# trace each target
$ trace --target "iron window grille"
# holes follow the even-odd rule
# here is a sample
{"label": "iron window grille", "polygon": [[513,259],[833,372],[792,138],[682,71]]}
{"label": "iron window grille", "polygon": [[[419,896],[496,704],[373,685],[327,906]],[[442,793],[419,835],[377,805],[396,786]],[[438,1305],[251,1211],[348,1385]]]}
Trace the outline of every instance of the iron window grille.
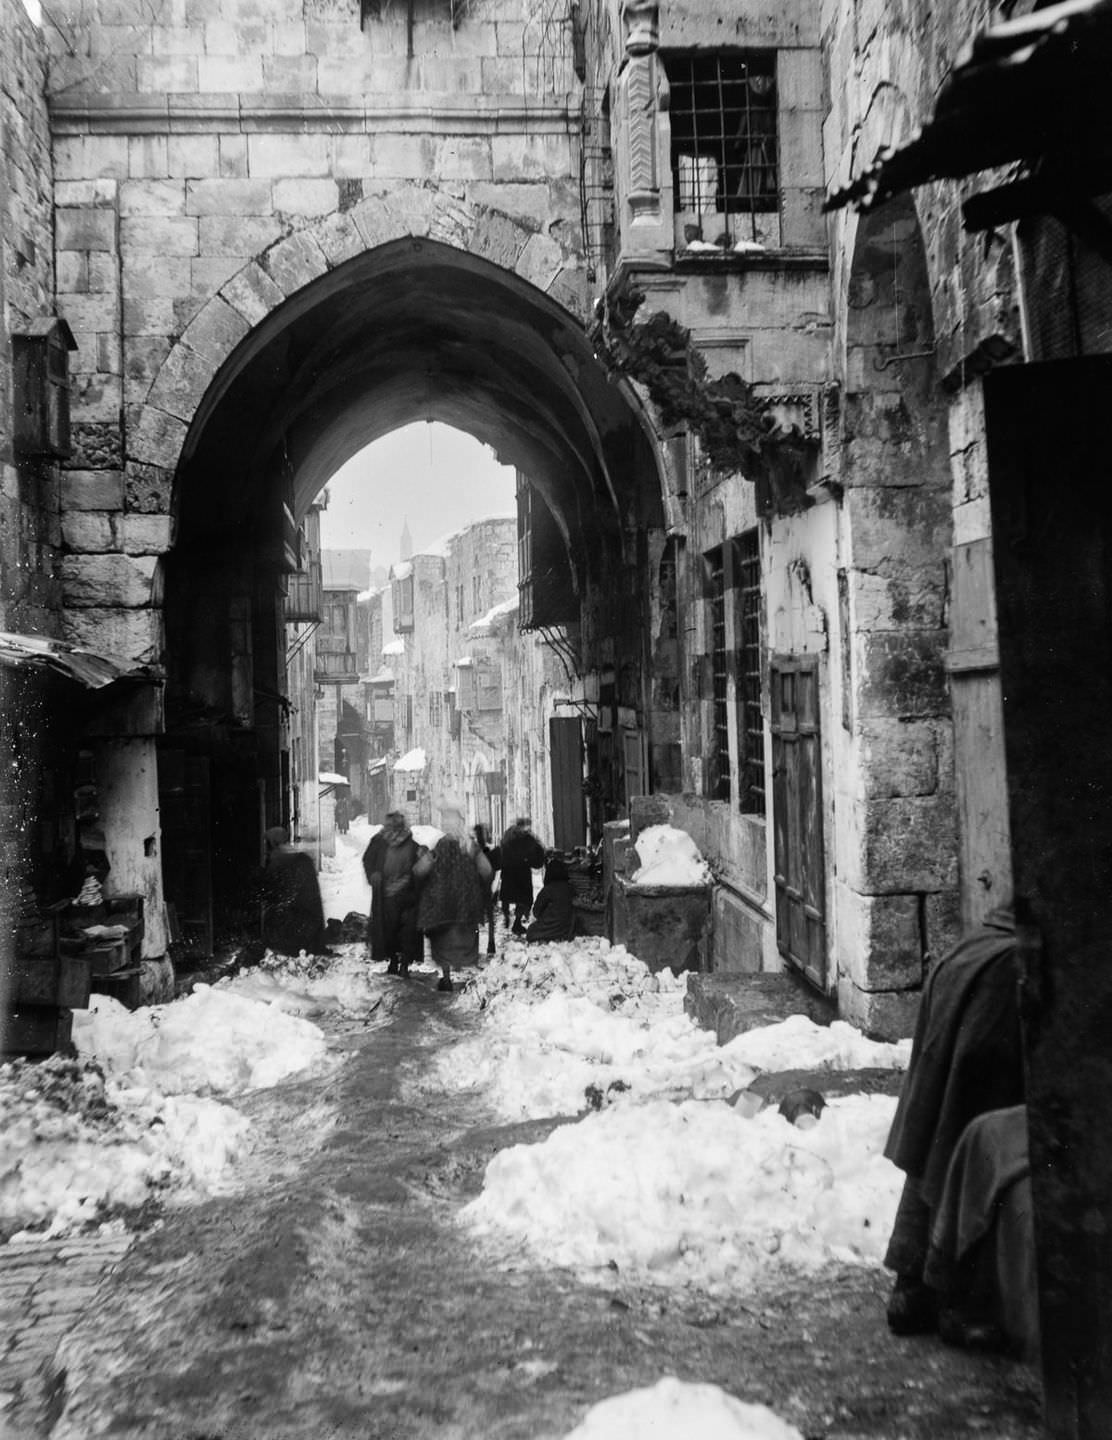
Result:
{"label": "iron window grille", "polygon": [[755,528],[733,541],[733,576],[736,588],[736,611],[738,635],[737,704],[739,807],[743,813],[762,815],[766,814],[764,719],[762,708],[762,590],[758,532]]}
{"label": "iron window grille", "polygon": [[731,792],[728,710],[728,662],[726,632],[726,584],[724,551],[720,548],[708,554],[710,603],[712,694],[712,745],[709,784],[710,798],[729,801]]}
{"label": "iron window grille", "polygon": [[728,217],[750,216],[748,228],[739,218],[726,219],[726,241],[757,238],[756,215],[779,211],[779,185],[775,51],[750,51],[706,54],[672,54],[664,57],[670,86],[671,156],[676,211],[704,215],[714,212]]}

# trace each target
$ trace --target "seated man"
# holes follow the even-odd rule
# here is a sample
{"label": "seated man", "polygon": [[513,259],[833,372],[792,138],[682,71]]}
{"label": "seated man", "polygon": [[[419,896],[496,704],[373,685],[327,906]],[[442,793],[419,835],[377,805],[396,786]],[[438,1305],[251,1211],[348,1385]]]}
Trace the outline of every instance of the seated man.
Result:
{"label": "seated man", "polygon": [[967,1125],[954,1152],[932,1226],[923,1280],[938,1297],[938,1329],[943,1340],[953,1345],[1010,1350],[1030,1362],[1039,1354],[1039,1315],[1026,1105],[1018,1105],[982,1114]]}
{"label": "seated man", "polygon": [[933,1330],[938,1325],[938,1296],[923,1277],[933,1218],[939,1206],[948,1169],[959,1140],[968,1123],[986,1112],[1021,1104],[1025,1099],[1021,1051],[1014,919],[1009,907],[1000,907],[938,962],[929,974],[923,993],[910,1062],[885,1153],[907,1176],[884,1264],[897,1273],[887,1312],[889,1328],[901,1335]]}
{"label": "seated man", "polygon": [[545,869],[544,884],[533,905],[535,919],[526,932],[527,943],[540,943],[569,940],[574,936],[574,899],[567,866],[561,859],[552,859]]}

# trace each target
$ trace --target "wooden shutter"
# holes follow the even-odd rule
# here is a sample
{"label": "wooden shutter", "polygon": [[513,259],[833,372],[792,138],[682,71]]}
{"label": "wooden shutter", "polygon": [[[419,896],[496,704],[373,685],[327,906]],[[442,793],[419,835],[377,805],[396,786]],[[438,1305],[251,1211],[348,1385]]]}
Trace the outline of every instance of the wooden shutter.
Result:
{"label": "wooden shutter", "polygon": [[554,845],[557,849],[567,851],[584,844],[586,836],[585,803],[583,785],[583,753],[580,718],[575,716],[550,718],[550,751],[552,780]]}
{"label": "wooden shutter", "polygon": [[207,757],[187,754],[184,750],[166,747],[159,750],[158,761],[160,818],[162,837],[163,872],[166,901],[174,907],[180,931],[202,955],[212,954],[213,932],[212,905],[210,763]]}
{"label": "wooden shutter", "polygon": [[825,866],[821,788],[821,750],[817,661],[810,659],[774,659],[771,670],[773,761],[773,817],[777,942],[780,953],[823,989],[827,980],[825,908]]}

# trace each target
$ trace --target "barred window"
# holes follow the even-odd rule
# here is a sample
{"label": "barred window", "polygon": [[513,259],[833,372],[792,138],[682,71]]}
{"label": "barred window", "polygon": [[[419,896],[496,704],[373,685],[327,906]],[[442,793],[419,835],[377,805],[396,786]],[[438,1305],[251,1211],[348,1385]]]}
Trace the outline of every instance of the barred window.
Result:
{"label": "barred window", "polygon": [[[664,58],[670,86],[673,179],[676,211],[700,214],[748,215],[779,210],[779,188],[775,51],[724,53],[670,54]],[[737,226],[736,238],[744,238],[745,226]]]}
{"label": "barred window", "polygon": [[733,578],[735,582],[738,661],[736,683],[737,723],[739,753],[738,778],[739,807],[743,813],[765,815],[765,785],[764,720],[762,709],[762,589],[758,533],[755,528],[733,541]]}
{"label": "barred window", "polygon": [[728,665],[726,631],[726,617],[725,556],[722,547],[708,553],[712,687],[712,744],[708,790],[711,798],[728,800],[731,794],[728,711]]}
{"label": "barred window", "polygon": [[442,722],[442,697],[440,691],[430,691],[428,696],[429,716],[429,723],[431,727],[439,727]]}

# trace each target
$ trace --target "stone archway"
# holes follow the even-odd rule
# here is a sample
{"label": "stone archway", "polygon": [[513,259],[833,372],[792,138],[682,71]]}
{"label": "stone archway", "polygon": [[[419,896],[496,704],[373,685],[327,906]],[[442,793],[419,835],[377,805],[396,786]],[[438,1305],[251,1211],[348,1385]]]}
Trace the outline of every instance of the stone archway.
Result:
{"label": "stone archway", "polygon": [[[337,468],[372,440],[415,419],[435,419],[469,431],[530,477],[557,521],[580,608],[580,643],[584,655],[621,653],[635,667],[645,650],[644,535],[663,529],[661,459],[636,398],[610,381],[585,338],[581,316],[551,293],[574,285],[576,271],[539,243],[537,234],[486,211],[454,215],[451,244],[441,238],[435,215],[425,217],[426,234],[401,233],[368,248],[372,210],[335,216],[276,245],[241,269],[193,319],[163,365],[128,444],[128,463],[161,474],[176,533],[166,562],[167,733],[185,753],[205,751],[210,765],[212,844],[218,875],[242,875],[257,850],[260,819],[274,824],[278,724],[257,721],[258,695],[280,695],[280,611],[274,600],[285,526],[298,521]],[[376,223],[397,231],[405,222],[375,201]],[[533,283],[538,252],[548,254],[547,290]],[[329,265],[323,246],[342,231],[346,237]],[[490,258],[495,227],[500,259]]]}

